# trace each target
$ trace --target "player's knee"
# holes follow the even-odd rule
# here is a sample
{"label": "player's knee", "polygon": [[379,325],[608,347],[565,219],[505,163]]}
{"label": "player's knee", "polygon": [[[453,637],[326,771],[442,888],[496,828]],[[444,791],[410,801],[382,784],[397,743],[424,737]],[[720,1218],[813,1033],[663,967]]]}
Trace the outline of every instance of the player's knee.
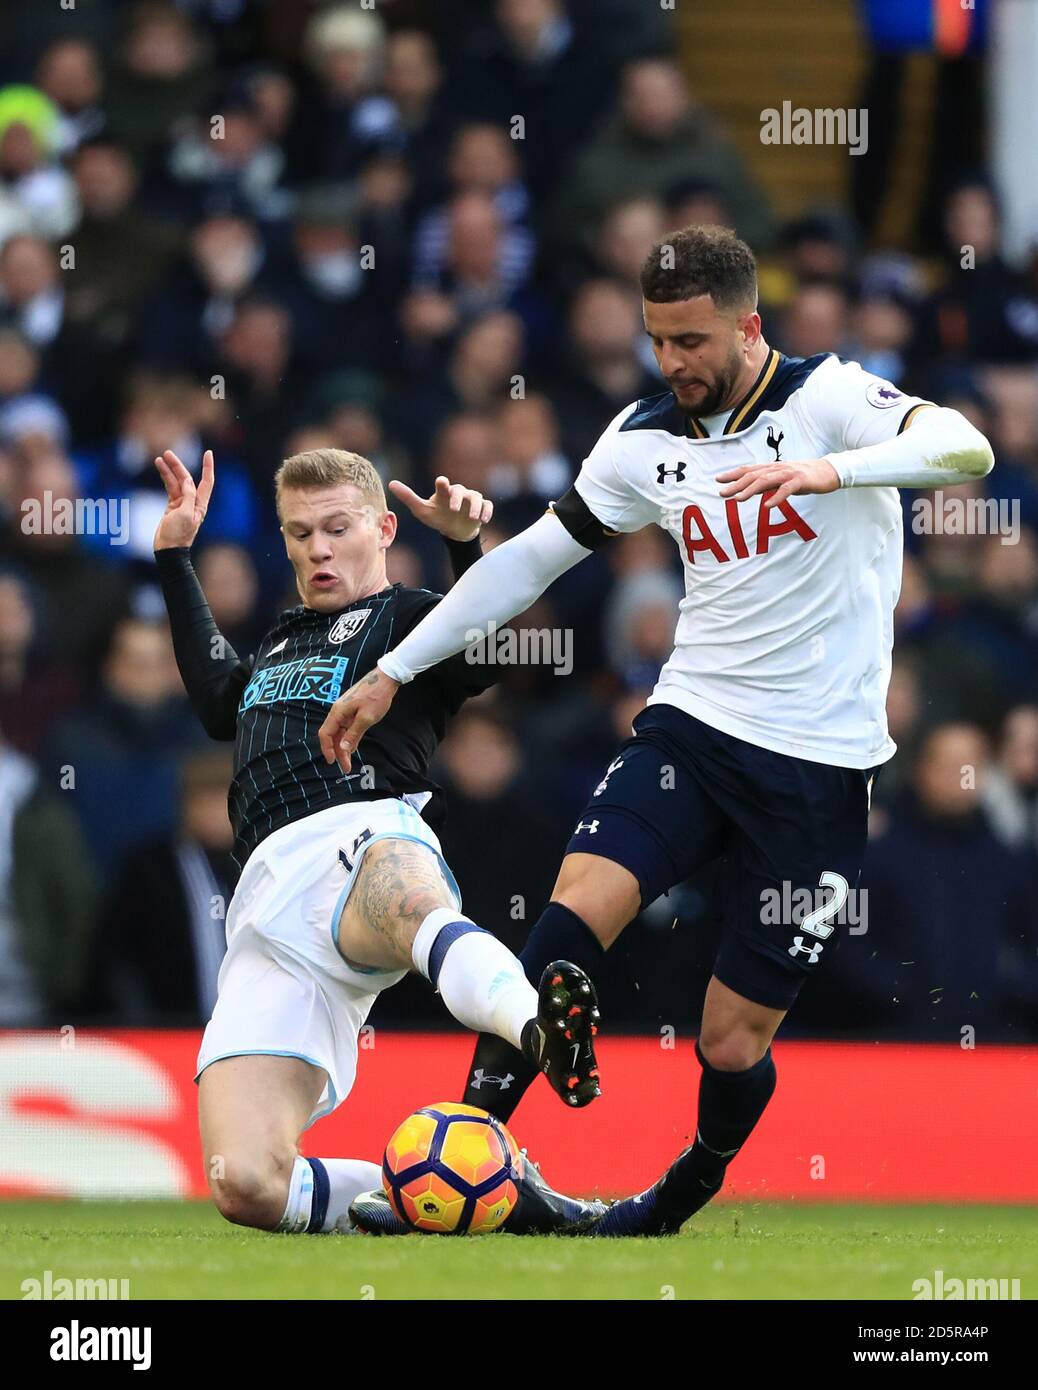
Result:
{"label": "player's knee", "polygon": [[286,1161],[276,1155],[270,1155],[265,1163],[250,1157],[236,1158],[232,1156],[211,1165],[210,1190],[217,1209],[224,1218],[234,1224],[268,1230],[276,1228],[285,1210],[292,1167],[295,1156],[294,1152]]}
{"label": "player's knee", "polygon": [[608,948],[624,928],[637,914],[640,908],[640,892],[637,881],[625,868],[599,856],[571,855],[566,856],[552,895],[552,901],[560,903],[583,920],[604,947]]}
{"label": "player's knee", "polygon": [[764,1056],[770,1040],[753,1030],[745,1028],[729,1028],[715,1032],[704,1026],[699,1038],[699,1048],[711,1068],[718,1071],[738,1072],[747,1070]]}

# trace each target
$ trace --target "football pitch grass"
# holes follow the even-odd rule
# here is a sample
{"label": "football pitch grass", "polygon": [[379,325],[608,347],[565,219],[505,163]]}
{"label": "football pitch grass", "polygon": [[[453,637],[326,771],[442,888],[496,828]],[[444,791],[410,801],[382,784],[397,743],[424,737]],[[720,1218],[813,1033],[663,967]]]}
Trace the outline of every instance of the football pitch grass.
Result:
{"label": "football pitch grass", "polygon": [[1020,1279],[1020,1298],[1033,1299],[1038,1286],[1038,1208],[1017,1206],[882,1205],[731,1203],[706,1208],[677,1238],[593,1240],[546,1237],[318,1237],[275,1235],[230,1227],[209,1204],[190,1202],[99,1202],[37,1201],[0,1203],[0,1299],[24,1299],[23,1279],[127,1279],[130,1299],[458,1299],[719,1300],[774,1299],[911,1300],[914,1280],[936,1277]]}

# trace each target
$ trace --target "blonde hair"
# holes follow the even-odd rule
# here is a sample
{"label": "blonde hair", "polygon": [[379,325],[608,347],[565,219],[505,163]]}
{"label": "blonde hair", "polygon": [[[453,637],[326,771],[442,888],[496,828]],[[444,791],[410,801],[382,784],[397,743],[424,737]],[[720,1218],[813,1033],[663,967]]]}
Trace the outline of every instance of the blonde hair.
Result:
{"label": "blonde hair", "polygon": [[363,51],[370,64],[381,59],[385,45],[385,28],[380,17],[372,12],[359,12],[345,4],[330,6],[312,18],[306,28],[303,42],[311,63],[319,63],[326,54],[346,50]]}
{"label": "blonde hair", "polygon": [[314,449],[293,455],[284,461],[274,475],[276,507],[280,518],[282,493],[287,488],[307,489],[347,484],[355,486],[369,503],[380,513],[387,511],[387,502],[381,479],[373,464],[361,455],[349,451],[326,447]]}

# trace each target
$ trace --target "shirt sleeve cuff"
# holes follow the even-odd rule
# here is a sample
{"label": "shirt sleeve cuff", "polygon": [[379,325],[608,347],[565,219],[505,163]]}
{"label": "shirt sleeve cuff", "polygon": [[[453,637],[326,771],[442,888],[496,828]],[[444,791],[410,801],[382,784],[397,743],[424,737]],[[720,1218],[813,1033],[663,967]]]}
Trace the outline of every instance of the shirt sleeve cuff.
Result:
{"label": "shirt sleeve cuff", "polygon": [[409,683],[414,677],[414,673],[405,666],[393,652],[386,652],[376,663],[379,669],[392,679],[401,684]]}
{"label": "shirt sleeve cuff", "polygon": [[190,547],[168,547],[153,552],[157,571],[160,577],[172,578],[193,573]]}
{"label": "shirt sleeve cuff", "polygon": [[467,540],[461,541],[445,538],[445,543],[454,576],[456,580],[483,557],[482,547],[479,532],[473,537]]}
{"label": "shirt sleeve cuff", "polygon": [[857,451],[847,451],[842,453],[835,453],[823,455],[824,460],[832,466],[837,475],[841,487],[853,486],[854,474],[854,461]]}

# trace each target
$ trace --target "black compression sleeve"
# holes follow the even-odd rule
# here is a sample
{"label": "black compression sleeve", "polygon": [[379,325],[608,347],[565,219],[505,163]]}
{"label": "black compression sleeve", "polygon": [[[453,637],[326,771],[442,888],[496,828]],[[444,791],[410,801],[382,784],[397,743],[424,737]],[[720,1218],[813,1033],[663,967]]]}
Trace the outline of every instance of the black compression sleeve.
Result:
{"label": "black compression sleeve", "polygon": [[550,504],[550,508],[575,541],[589,550],[594,550],[618,533],[604,526],[594,515],[573,485],[558,500]]}
{"label": "black compression sleeve", "polygon": [[454,581],[460,579],[465,572],[481,558],[482,552],[479,534],[467,541],[445,540]]}
{"label": "black compression sleeve", "polygon": [[250,673],[250,664],[240,660],[217,627],[192,565],[189,548],[161,549],[154,554],[167,609],[176,660],[191,703],[206,731],[213,739],[234,740],[238,705]]}

